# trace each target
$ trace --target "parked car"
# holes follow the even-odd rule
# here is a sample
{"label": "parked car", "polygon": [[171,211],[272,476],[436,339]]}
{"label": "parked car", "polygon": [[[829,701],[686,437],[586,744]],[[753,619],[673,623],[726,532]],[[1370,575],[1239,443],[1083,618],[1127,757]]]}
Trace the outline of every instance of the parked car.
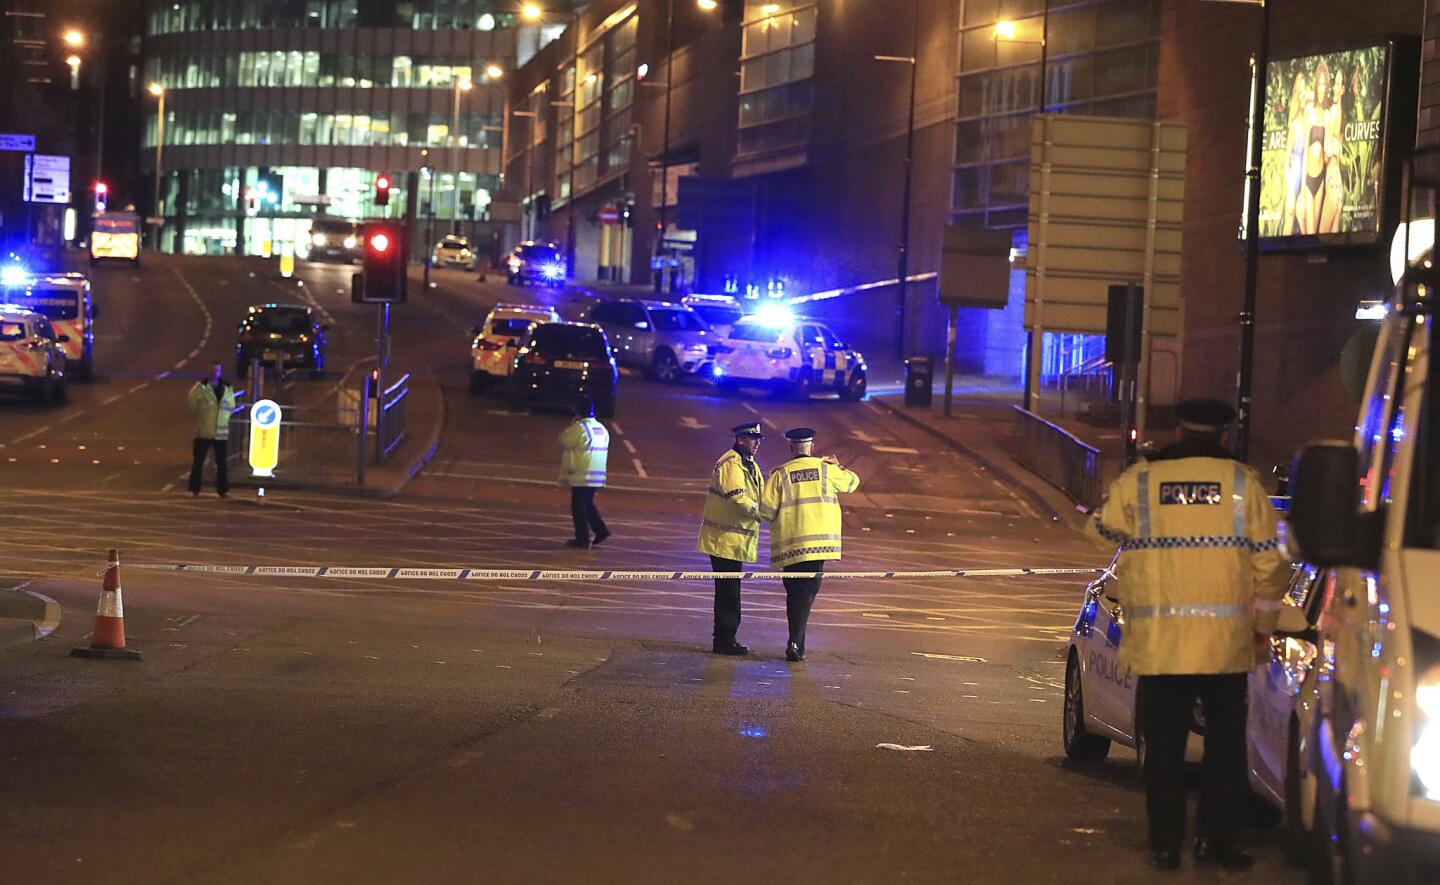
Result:
{"label": "parked car", "polygon": [[535,284],[560,287],[564,285],[566,277],[566,261],[555,243],[539,243],[527,241],[515,247],[507,261],[507,282],[512,285],[522,285]]}
{"label": "parked car", "polygon": [[432,265],[439,267],[450,267],[468,270],[474,270],[476,265],[476,256],[467,237],[458,235],[446,235],[440,242],[435,245],[432,255]]}
{"label": "parked car", "polygon": [[832,391],[847,400],[861,400],[867,389],[867,367],[862,354],[848,346],[823,324],[809,320],[798,320],[782,316],[755,315],[743,318],[734,325],[728,337],[717,346],[713,375],[720,393],[731,394],[741,385],[760,386],[807,400],[815,392]]}
{"label": "parked car", "polygon": [[596,416],[604,418],[614,417],[618,374],[613,353],[603,331],[597,325],[566,322],[543,322],[533,325],[524,337],[512,360],[510,372],[509,399],[513,408],[524,409],[534,405],[545,405],[569,409],[580,395],[588,395],[594,401]]}
{"label": "parked car", "polygon": [[682,303],[696,311],[720,338],[726,337],[735,324],[744,316],[744,309],[734,296],[697,294],[684,297]]}
{"label": "parked car", "polygon": [[686,375],[708,376],[718,337],[695,310],[678,303],[632,299],[616,299],[598,302],[589,310],[589,319],[603,328],[620,363],[646,370],[654,379],[668,383],[678,382]]}
{"label": "parked car", "polygon": [[0,303],[0,388],[16,387],[32,400],[42,403],[64,402],[67,398],[67,362],[63,346],[69,337],[56,333],[49,319],[38,312],[13,305]]}
{"label": "parked car", "polygon": [[536,322],[560,322],[560,317],[552,307],[501,303],[494,306],[482,324],[472,329],[470,390],[478,393],[493,380],[509,377],[514,356],[524,337]]}
{"label": "parked car", "polygon": [[326,334],[329,326],[318,322],[311,308],[301,305],[268,303],[250,306],[245,317],[238,326],[235,349],[237,378],[244,378],[248,373],[250,362],[257,361],[269,365],[283,365],[288,368],[308,368],[316,377],[324,370],[326,359]]}
{"label": "parked car", "polygon": [[363,234],[359,225],[346,219],[326,217],[315,217],[311,222],[307,256],[309,260],[316,261],[322,260],[349,263],[361,260],[364,254]]}

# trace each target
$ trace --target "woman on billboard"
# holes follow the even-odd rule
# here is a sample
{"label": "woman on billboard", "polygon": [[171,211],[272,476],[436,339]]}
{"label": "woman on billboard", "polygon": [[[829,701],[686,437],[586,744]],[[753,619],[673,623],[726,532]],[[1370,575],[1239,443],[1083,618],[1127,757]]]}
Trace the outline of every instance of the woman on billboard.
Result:
{"label": "woman on billboard", "polygon": [[1285,158],[1285,192],[1280,229],[1273,235],[1284,237],[1296,234],[1296,207],[1304,177],[1305,155],[1305,139],[1307,134],[1306,95],[1309,88],[1304,71],[1296,71],[1290,99],[1286,107],[1289,117],[1287,143]]}
{"label": "woman on billboard", "polygon": [[1340,99],[1344,94],[1343,78],[1334,78],[1324,58],[1318,61],[1314,75],[1314,92],[1304,111],[1304,177],[1296,207],[1298,233],[1305,235],[1338,233],[1344,190],[1340,169],[1343,146],[1343,124]]}

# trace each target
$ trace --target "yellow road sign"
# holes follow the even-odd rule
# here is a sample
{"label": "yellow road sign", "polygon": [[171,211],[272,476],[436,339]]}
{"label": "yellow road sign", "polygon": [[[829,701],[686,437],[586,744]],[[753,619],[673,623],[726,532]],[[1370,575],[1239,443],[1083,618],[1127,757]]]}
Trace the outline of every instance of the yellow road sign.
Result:
{"label": "yellow road sign", "polygon": [[279,439],[282,411],[280,406],[272,400],[265,399],[253,403],[250,412],[249,462],[254,476],[271,477],[274,469],[278,464]]}

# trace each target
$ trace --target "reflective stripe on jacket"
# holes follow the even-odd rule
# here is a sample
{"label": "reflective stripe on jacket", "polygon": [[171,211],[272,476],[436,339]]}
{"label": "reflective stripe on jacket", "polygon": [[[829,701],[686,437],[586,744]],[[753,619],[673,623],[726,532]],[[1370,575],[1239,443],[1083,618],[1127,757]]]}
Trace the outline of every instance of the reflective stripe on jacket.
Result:
{"label": "reflective stripe on jacket", "polygon": [[754,460],[747,461],[736,449],[730,449],[719,459],[713,468],[705,502],[697,549],[702,553],[739,562],[755,562],[758,557],[758,537],[760,524],[759,503],[762,492],[761,474]]}
{"label": "reflective stripe on jacket", "polygon": [[563,449],[560,479],[563,485],[573,487],[604,487],[606,483],[606,468],[608,455],[609,435],[605,427],[594,418],[576,419],[559,436],[559,443]]}
{"label": "reflective stripe on jacket", "polygon": [[190,390],[187,397],[187,405],[195,425],[195,438],[228,440],[228,429],[232,414],[236,406],[233,387],[225,385],[223,397],[216,398],[213,382],[203,380],[196,383]]}
{"label": "reflective stripe on jacket", "polygon": [[855,473],[837,464],[831,464],[812,456],[802,456],[786,462],[771,473],[763,490],[760,507],[760,515],[770,522],[771,566],[777,568],[799,562],[841,559],[842,516],[838,500],[838,494],[854,492],[859,487],[859,478]]}
{"label": "reflective stripe on jacket", "polygon": [[1216,455],[1159,459],[1134,465],[1114,481],[1104,504],[1086,524],[1087,536],[1104,549],[1122,548],[1111,595],[1121,600],[1125,622],[1119,657],[1138,675],[1240,673],[1252,668],[1253,634],[1272,632],[1289,573],[1276,539],[1278,517],[1258,476],[1249,466]]}

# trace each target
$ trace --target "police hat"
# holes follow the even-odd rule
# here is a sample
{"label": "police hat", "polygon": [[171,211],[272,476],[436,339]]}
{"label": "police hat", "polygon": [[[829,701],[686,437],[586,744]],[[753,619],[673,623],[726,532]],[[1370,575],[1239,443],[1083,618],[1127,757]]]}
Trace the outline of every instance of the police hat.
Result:
{"label": "police hat", "polygon": [[1227,428],[1236,418],[1236,410],[1226,402],[1210,398],[1185,399],[1176,405],[1176,414],[1182,428],[1198,432],[1217,433]]}
{"label": "police hat", "polygon": [[798,427],[785,431],[785,438],[791,442],[803,442],[812,441],[817,433],[814,429],[806,427]]}
{"label": "police hat", "polygon": [[731,428],[732,433],[736,436],[750,436],[763,438],[760,421],[748,422],[737,425]]}

